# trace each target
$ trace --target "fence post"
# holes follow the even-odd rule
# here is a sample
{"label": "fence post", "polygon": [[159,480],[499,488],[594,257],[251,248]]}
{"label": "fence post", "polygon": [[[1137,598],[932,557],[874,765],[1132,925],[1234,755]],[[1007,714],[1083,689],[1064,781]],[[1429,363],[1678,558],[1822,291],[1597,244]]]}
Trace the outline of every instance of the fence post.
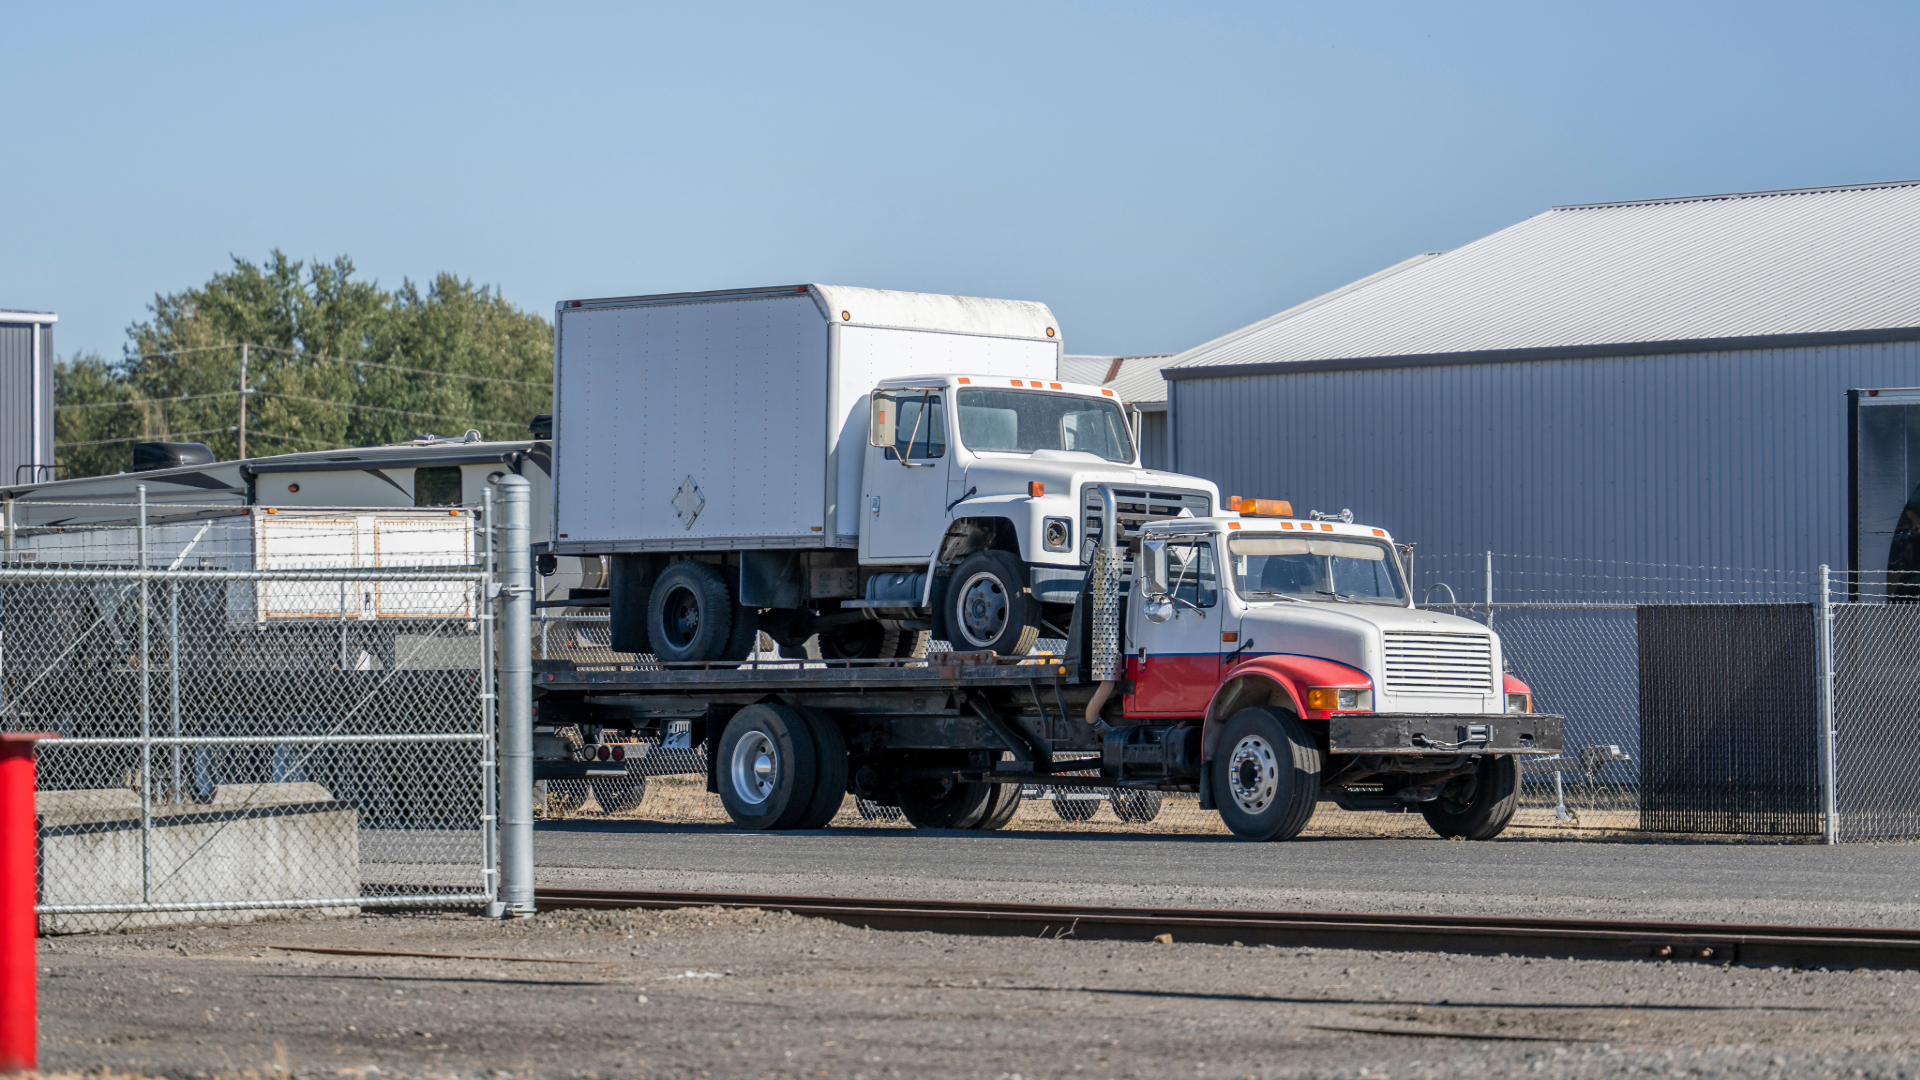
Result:
{"label": "fence post", "polygon": [[498,787],[500,776],[497,757],[499,713],[495,674],[495,586],[500,578],[493,541],[496,516],[491,487],[481,490],[481,562],[487,578],[481,583],[478,609],[481,639],[482,724],[485,735],[482,747],[483,816],[483,876],[486,892],[490,899],[486,912],[489,918],[503,918],[505,909],[500,892]]}
{"label": "fence post", "polygon": [[[180,581],[175,579],[170,582],[169,672],[171,697],[171,719],[170,734],[177,739],[183,735],[182,720],[179,603]],[[176,743],[171,748],[170,793],[172,803],[182,803],[182,781],[183,747]]]}
{"label": "fence post", "polygon": [[151,620],[149,583],[146,576],[149,568],[149,544],[147,488],[143,483],[137,486],[138,512],[138,567],[141,572],[139,584],[140,763],[141,825],[141,861],[142,903],[152,903],[152,785],[151,646]]}
{"label": "fence post", "polygon": [[1494,617],[1494,583],[1493,552],[1486,552],[1485,588],[1486,604],[1485,625],[1489,628],[1493,627]]}
{"label": "fence post", "polygon": [[1834,709],[1833,609],[1831,604],[1830,569],[1825,563],[1819,569],[1818,619],[1817,623],[1818,643],[1819,741],[1818,752],[1825,842],[1830,845],[1839,843],[1836,790],[1836,743]]}
{"label": "fence post", "polygon": [[530,485],[524,477],[509,474],[498,481],[502,510],[500,534],[503,620],[496,634],[500,649],[499,680],[501,727],[501,898],[506,914],[527,918],[534,914],[532,837],[531,631],[532,593],[529,522]]}
{"label": "fence post", "polygon": [[30,733],[0,733],[0,1073],[28,1072],[37,1068],[37,918],[35,913],[37,871],[34,742],[53,735]]}

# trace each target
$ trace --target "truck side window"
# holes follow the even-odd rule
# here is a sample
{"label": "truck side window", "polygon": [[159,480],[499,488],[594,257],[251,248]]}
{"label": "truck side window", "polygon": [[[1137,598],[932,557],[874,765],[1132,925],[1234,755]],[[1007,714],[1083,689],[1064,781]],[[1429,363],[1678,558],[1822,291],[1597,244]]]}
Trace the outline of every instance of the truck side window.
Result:
{"label": "truck side window", "polygon": [[944,457],[946,447],[944,410],[940,394],[923,391],[881,391],[874,394],[874,420],[872,441],[875,445],[891,447],[894,460],[923,460]]}
{"label": "truck side window", "polygon": [[1211,542],[1204,540],[1186,540],[1169,542],[1169,577],[1174,586],[1173,595],[1178,599],[1199,608],[1210,608],[1216,605],[1218,597],[1218,581]]}
{"label": "truck side window", "polygon": [[457,506],[462,504],[462,476],[460,467],[456,466],[419,468],[414,471],[414,506],[421,507]]}

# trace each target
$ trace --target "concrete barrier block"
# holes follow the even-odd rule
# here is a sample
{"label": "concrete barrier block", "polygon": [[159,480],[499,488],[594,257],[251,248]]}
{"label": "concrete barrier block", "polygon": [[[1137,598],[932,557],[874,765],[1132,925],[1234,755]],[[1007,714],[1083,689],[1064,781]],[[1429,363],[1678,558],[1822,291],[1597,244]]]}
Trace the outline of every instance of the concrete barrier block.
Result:
{"label": "concrete barrier block", "polygon": [[[40,905],[139,903],[145,887],[153,903],[257,901],[352,898],[360,893],[359,812],[316,783],[221,785],[209,802],[157,800],[152,807],[153,829],[143,869],[140,794],[125,788],[39,792],[36,797],[40,844]],[[42,933],[64,933],[212,921],[233,922],[257,918],[273,909],[225,911],[41,915]],[[355,906],[303,910],[334,915],[354,914]]]}

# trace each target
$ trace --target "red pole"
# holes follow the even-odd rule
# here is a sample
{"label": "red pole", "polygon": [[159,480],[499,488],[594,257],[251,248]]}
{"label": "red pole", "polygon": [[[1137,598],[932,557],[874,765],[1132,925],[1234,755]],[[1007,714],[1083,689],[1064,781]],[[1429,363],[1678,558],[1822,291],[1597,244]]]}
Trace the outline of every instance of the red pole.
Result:
{"label": "red pole", "polygon": [[37,876],[34,741],[55,736],[33,733],[0,733],[0,1073],[31,1071],[37,1068],[37,919],[35,913]]}

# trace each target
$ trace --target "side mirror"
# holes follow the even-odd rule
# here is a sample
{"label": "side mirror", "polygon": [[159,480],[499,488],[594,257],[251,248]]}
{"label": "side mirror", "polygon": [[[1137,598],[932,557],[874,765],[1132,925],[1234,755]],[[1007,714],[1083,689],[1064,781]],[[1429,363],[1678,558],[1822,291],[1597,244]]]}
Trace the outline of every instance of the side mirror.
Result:
{"label": "side mirror", "polygon": [[871,412],[869,441],[871,446],[891,448],[896,444],[897,403],[892,394],[875,391],[870,397]]}
{"label": "side mirror", "polygon": [[1176,612],[1175,605],[1171,599],[1163,595],[1145,600],[1141,610],[1143,615],[1149,622],[1157,624],[1164,623],[1173,617]]}
{"label": "side mirror", "polygon": [[1140,576],[1142,594],[1148,598],[1163,598],[1170,592],[1169,555],[1164,538],[1150,537],[1142,539],[1140,564],[1137,570]]}

